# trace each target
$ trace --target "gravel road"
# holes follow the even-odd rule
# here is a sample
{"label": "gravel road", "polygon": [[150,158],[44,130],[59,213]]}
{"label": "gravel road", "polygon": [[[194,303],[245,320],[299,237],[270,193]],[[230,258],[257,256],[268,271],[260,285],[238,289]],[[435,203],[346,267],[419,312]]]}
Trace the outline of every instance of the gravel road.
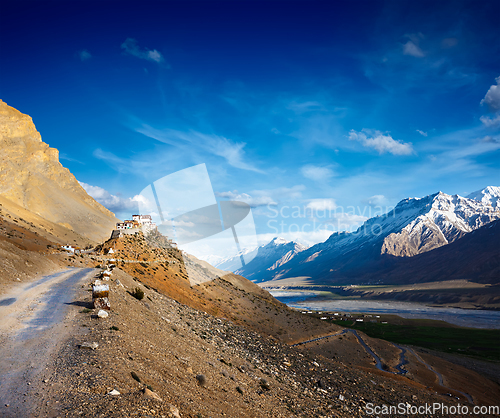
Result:
{"label": "gravel road", "polygon": [[43,375],[52,358],[57,355],[60,344],[70,335],[69,316],[82,309],[82,303],[75,300],[76,291],[81,288],[81,283],[94,273],[94,269],[79,269],[73,268],[43,277],[33,282],[20,284],[11,290],[8,294],[4,294],[0,302],[0,417],[25,417],[34,416],[36,409],[42,398],[41,394],[49,380]]}

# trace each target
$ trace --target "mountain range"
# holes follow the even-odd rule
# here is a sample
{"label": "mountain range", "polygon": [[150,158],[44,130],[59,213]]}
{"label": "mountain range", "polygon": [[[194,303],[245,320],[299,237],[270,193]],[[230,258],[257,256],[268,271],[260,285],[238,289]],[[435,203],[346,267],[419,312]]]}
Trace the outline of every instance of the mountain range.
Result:
{"label": "mountain range", "polygon": [[[434,253],[437,249],[460,241],[472,232],[488,227],[491,222],[500,219],[500,187],[490,186],[464,197],[439,192],[422,198],[407,198],[398,203],[394,209],[387,214],[369,219],[353,233],[343,232],[333,233],[326,241],[306,249],[301,247],[299,251],[289,251],[297,244],[275,240],[260,248],[254,260],[242,269],[240,273],[257,282],[297,277],[310,277],[309,283],[320,284],[330,284],[398,282],[407,283],[414,280],[409,272],[419,270],[415,260],[436,260],[444,266],[451,262],[452,254],[461,253],[472,267],[478,258],[477,254],[477,236],[488,236],[497,233],[498,228],[493,228],[487,233],[481,233],[450,248],[439,252],[440,256],[436,259]],[[448,274],[450,270],[437,269],[441,274],[433,274],[424,270],[424,265],[434,264],[426,261],[421,266],[417,281],[429,281],[431,276],[437,280],[446,280],[458,277]],[[483,246],[483,258],[493,256],[496,246],[490,237],[490,245]],[[219,267],[223,269],[232,264],[229,260]],[[475,254],[474,259],[467,258],[467,254]],[[434,256],[416,257],[428,253]],[[485,271],[491,279],[491,269]],[[405,275],[401,272],[409,264]],[[478,271],[482,271],[480,267],[474,267]],[[407,261],[415,257],[414,262]],[[467,249],[467,242],[471,248]],[[454,247],[456,252],[452,253]]]}
{"label": "mountain range", "polygon": [[[260,278],[265,277],[291,260],[298,254],[309,247],[296,242],[286,240],[280,237],[276,237],[268,243],[252,250],[243,249],[235,256],[227,258],[218,262],[215,266],[220,269],[230,271],[243,276],[253,281],[257,282],[261,281]],[[254,256],[251,262],[241,267],[242,263],[240,261],[242,256],[248,254]]]}

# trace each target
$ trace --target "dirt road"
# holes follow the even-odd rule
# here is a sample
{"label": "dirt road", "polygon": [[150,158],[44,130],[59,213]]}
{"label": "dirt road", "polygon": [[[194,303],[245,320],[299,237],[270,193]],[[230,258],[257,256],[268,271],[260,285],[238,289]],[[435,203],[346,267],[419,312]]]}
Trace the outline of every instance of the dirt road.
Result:
{"label": "dirt road", "polygon": [[83,282],[94,274],[94,269],[77,269],[73,268],[49,275],[30,283],[18,285],[0,299],[0,417],[26,417],[35,416],[35,411],[42,398],[41,393],[50,382],[50,376],[45,376],[48,372],[47,366],[58,352],[60,345],[69,335],[71,328],[68,327],[71,315],[82,309],[82,304],[75,297]]}

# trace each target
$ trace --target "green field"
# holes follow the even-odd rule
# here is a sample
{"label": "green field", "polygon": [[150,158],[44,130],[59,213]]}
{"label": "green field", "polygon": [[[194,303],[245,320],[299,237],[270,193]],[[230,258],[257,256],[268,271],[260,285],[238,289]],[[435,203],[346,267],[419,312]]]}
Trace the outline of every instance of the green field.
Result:
{"label": "green field", "polygon": [[415,325],[403,325],[348,321],[333,320],[332,322],[347,328],[351,328],[365,332],[368,336],[385,340],[400,344],[412,345],[448,353],[461,354],[489,361],[500,362],[500,330],[448,327],[427,326]]}

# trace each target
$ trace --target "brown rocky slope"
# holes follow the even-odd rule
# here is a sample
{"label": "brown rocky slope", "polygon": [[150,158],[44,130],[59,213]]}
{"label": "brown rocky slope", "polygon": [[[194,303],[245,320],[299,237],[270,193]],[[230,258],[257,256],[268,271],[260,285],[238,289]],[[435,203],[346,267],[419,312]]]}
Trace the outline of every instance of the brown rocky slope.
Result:
{"label": "brown rocky slope", "polygon": [[[28,396],[36,396],[38,401],[37,416],[58,417],[199,417],[366,417],[368,404],[379,405],[422,405],[436,402],[449,406],[465,402],[445,395],[444,389],[425,384],[434,377],[420,376],[414,380],[377,371],[363,353],[355,339],[348,337],[329,341],[329,347],[312,343],[297,347],[291,347],[270,336],[181,303],[139,282],[119,269],[115,269],[109,282],[112,308],[107,319],[98,319],[91,310],[81,308],[90,305],[91,297],[87,287],[82,287],[73,306],[74,318],[71,336],[54,362],[48,365],[40,380],[43,384],[27,388]],[[396,358],[383,341],[366,339],[370,346],[387,359]],[[141,301],[131,295],[137,286],[146,294]],[[482,385],[480,389],[496,397],[495,387]],[[79,348],[82,343],[98,343],[96,350]],[[423,366],[411,369],[412,374],[418,375],[428,370]],[[467,376],[474,378],[474,387],[483,384],[479,376]],[[338,354],[335,358],[329,352],[330,346]],[[340,350],[346,350],[345,356],[339,359]]]}
{"label": "brown rocky slope", "polygon": [[0,99],[0,195],[4,208],[17,212],[20,208],[24,209],[35,218],[41,218],[52,225],[52,234],[64,239],[64,234],[73,235],[78,245],[89,241],[100,242],[106,238],[117,220],[113,214],[88,195],[68,169],[59,162],[58,151],[44,143],[31,118],[6,104]]}

